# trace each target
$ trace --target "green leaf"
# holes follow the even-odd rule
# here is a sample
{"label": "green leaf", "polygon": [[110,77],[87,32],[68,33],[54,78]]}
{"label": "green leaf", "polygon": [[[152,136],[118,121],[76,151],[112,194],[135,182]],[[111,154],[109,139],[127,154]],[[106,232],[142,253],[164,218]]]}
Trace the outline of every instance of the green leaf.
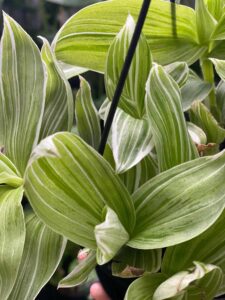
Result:
{"label": "green leaf", "polygon": [[47,78],[46,94],[45,107],[39,141],[46,137],[56,132],[61,131],[70,131],[72,127],[73,123],[73,98],[72,91],[68,82],[64,74],[60,68],[53,54],[47,39],[43,39],[43,46],[41,52],[42,59],[46,66]]}
{"label": "green leaf", "polygon": [[193,261],[203,261],[206,263],[213,264],[219,266],[225,272],[225,238],[224,234],[225,218],[225,212],[223,212],[219,219],[208,229],[203,233],[195,238],[189,241],[173,247],[167,248],[164,258],[163,257],[162,271],[170,275],[190,267]]}
{"label": "green leaf", "polygon": [[158,168],[157,161],[150,155],[148,155],[132,168],[125,172],[119,175],[121,179],[124,183],[131,195],[138,187],[139,187],[152,178],[158,173]]}
{"label": "green leaf", "polygon": [[10,160],[2,153],[0,153],[0,185],[5,184],[9,186],[14,187],[16,188],[21,186],[22,184],[23,186],[23,180],[20,175],[16,168]]}
{"label": "green leaf", "polygon": [[17,189],[11,189],[5,186],[0,186],[0,254],[0,300],[7,300],[11,291],[12,291],[18,272],[20,263],[22,256],[25,238],[25,225],[24,220],[23,209],[21,203],[22,198],[23,194],[23,188],[21,187]]}
{"label": "green leaf", "polygon": [[[158,173],[158,167],[156,159],[153,155],[148,155],[143,159],[136,165],[127,171],[123,173],[119,174],[120,179],[121,179],[131,195],[133,192],[147,181],[153,177]],[[104,154],[104,158],[109,162],[113,169],[115,169],[115,162],[113,156],[112,151],[109,145],[107,144]]]}
{"label": "green leaf", "polygon": [[222,79],[217,86],[216,89],[216,96],[217,106],[220,112],[220,122],[224,128],[225,124],[225,83]]}
{"label": "green leaf", "polygon": [[[213,40],[224,40],[225,38],[225,32],[224,28],[225,24],[225,14],[224,12],[218,23],[215,29],[214,30],[214,31],[211,38]],[[214,43],[213,45],[215,46],[216,44]],[[222,10],[221,11],[222,13]]]}
{"label": "green leaf", "polygon": [[87,143],[93,147],[97,150],[100,144],[101,136],[100,120],[91,95],[91,91],[90,87],[88,83],[84,78],[80,77],[80,88],[77,94],[75,104],[75,109],[77,126],[78,132],[82,139]]}
{"label": "green leaf", "polygon": [[[135,118],[142,118],[145,112],[144,102],[145,94],[145,86],[151,66],[151,53],[145,36],[142,34],[138,43],[125,84],[119,103],[119,107]],[[129,15],[125,25],[116,37],[109,49],[107,60],[105,78],[107,95],[110,101],[112,100],[122,70],[135,28],[135,22],[131,15]]]}
{"label": "green leaf", "polygon": [[96,245],[94,233],[94,227],[102,222],[102,211],[105,205],[106,205],[116,212],[121,223],[129,233],[132,231],[135,223],[135,214],[133,203],[127,190],[110,166],[100,155],[77,136],[70,133],[58,133],[42,141],[40,145],[36,148],[29,163],[25,177],[25,187],[26,193],[33,208],[39,217],[56,232],[60,233],[72,241],[85,247],[95,249]]}
{"label": "green leaf", "polygon": [[208,10],[213,17],[218,21],[219,21],[221,17],[223,12],[224,0],[208,0],[206,1],[208,9]]}
{"label": "green leaf", "polygon": [[128,233],[121,223],[116,213],[111,209],[107,206],[106,211],[105,221],[95,227],[95,234],[97,245],[97,263],[100,265],[106,264],[108,262],[115,256],[122,247],[129,239],[129,235]]}
{"label": "green leaf", "polygon": [[20,299],[27,300],[34,300],[44,285],[49,281],[56,269],[62,257],[66,244],[66,240],[61,236],[55,233],[42,223],[39,218],[32,213],[29,213],[26,218],[26,236],[23,254],[15,284],[8,300],[16,300]]}
{"label": "green leaf", "polygon": [[171,246],[189,240],[202,233],[215,222],[223,211],[225,201],[223,176],[225,172],[225,152],[212,156],[200,158],[180,165],[158,175],[146,183],[135,192],[133,196],[136,212],[136,225],[130,241],[128,243],[129,247],[141,249],[153,249]]}
{"label": "green leaf", "polygon": [[158,286],[165,280],[166,280],[166,276],[163,274],[159,273],[157,274],[147,274],[140,278],[134,281],[129,287],[127,291],[125,296],[125,300],[152,300],[153,295]]}
{"label": "green leaf", "polygon": [[179,86],[180,87],[181,87],[186,83],[189,76],[189,70],[188,65],[184,62],[176,62],[171,64],[170,64],[164,67],[165,71],[176,81]]}
{"label": "green leaf", "polygon": [[[104,73],[107,54],[109,48],[113,40],[124,24],[128,14],[131,14],[136,21],[142,4],[142,0],[114,0],[112,1],[106,1],[87,7],[70,18],[61,29],[58,33],[53,43],[56,54],[58,60],[65,62],[69,64],[95,70]],[[153,56],[154,61],[164,65],[177,61],[184,61],[190,64],[196,61],[203,53],[207,51],[207,47],[199,45],[196,30],[196,16],[194,10],[186,6],[180,5],[176,5],[176,24],[171,14],[171,4],[166,1],[153,0],[151,5],[144,28],[144,33],[150,46]],[[175,30],[173,30],[175,24]]]}
{"label": "green leaf", "polygon": [[154,146],[152,136],[151,129],[148,120],[144,119],[136,119],[132,117],[121,109],[117,109],[112,126],[111,144],[117,173],[122,173],[130,169],[137,164],[145,157],[150,153]]}
{"label": "green leaf", "polygon": [[115,258],[112,264],[112,271],[113,275],[125,278],[132,278],[142,276],[145,271],[152,273],[158,272],[161,266],[162,251],[161,249],[147,250],[143,250],[133,249],[129,247],[123,247],[119,253]]}
{"label": "green leaf", "polygon": [[0,87],[1,91],[0,102],[0,120],[1,136],[0,141],[3,142],[6,154],[9,158],[17,167],[21,174],[23,174],[32,150],[38,141],[45,102],[45,84],[44,71],[39,50],[32,40],[14,20],[4,13],[4,30],[1,42],[1,54]]}
{"label": "green leaf", "polygon": [[215,296],[220,296],[224,295],[225,291],[225,275],[223,275],[223,280],[217,292],[217,295]]}
{"label": "green leaf", "polygon": [[[159,168],[161,172],[181,163],[195,158],[197,155],[195,148],[188,134],[181,104],[181,97],[177,83],[173,80],[171,76],[167,74],[161,66],[155,66],[151,69],[146,88],[146,97],[147,111],[154,142],[158,158]],[[174,140],[170,140],[172,136]]]}
{"label": "green leaf", "polygon": [[189,270],[180,272],[174,275],[161,284],[156,290],[153,296],[153,300],[162,300],[178,296],[184,296],[180,298],[189,300],[200,299],[204,296],[204,300],[211,300],[216,294],[218,288],[219,288],[222,281],[222,273],[221,269],[216,266],[212,265],[206,265],[198,262],[194,262],[195,267]]}
{"label": "green leaf", "polygon": [[199,42],[202,44],[209,42],[211,36],[213,32],[216,27],[217,23],[216,21],[210,13],[206,4],[204,0],[196,0],[195,4],[196,16],[196,20],[198,36]]}
{"label": "green leaf", "polygon": [[202,129],[194,124],[190,122],[187,122],[188,131],[191,137],[193,142],[198,145],[202,144],[206,144],[207,143],[207,139],[206,135]]}
{"label": "green leaf", "polygon": [[192,123],[193,123],[200,127],[206,134],[208,143],[215,143],[219,144],[224,140],[225,136],[225,130],[221,127],[220,127],[218,123],[206,106],[202,103],[197,101],[192,104],[191,109],[189,112],[190,118]]}
{"label": "green leaf", "polygon": [[89,252],[86,258],[79,262],[78,264],[70,274],[69,274],[59,282],[58,288],[70,288],[81,284],[85,282],[87,279],[90,273],[95,267],[97,265],[96,258],[96,252],[92,250],[89,250]]}
{"label": "green leaf", "polygon": [[181,95],[183,111],[186,111],[190,109],[192,103],[197,100],[202,101],[207,98],[212,89],[212,85],[209,83],[204,81],[193,72],[190,72],[189,77],[186,83],[181,89]]}

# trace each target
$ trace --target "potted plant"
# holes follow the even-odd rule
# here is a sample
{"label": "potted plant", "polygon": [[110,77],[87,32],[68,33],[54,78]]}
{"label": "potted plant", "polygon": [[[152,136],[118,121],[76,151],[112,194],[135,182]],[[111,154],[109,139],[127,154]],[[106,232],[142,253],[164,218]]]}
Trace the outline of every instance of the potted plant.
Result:
{"label": "potted plant", "polygon": [[[10,16],[4,15],[4,29],[1,44],[0,83],[1,90],[0,105],[0,267],[0,299],[35,299],[40,290],[51,278],[63,255],[67,240],[88,249],[88,255],[73,271],[59,282],[59,288],[71,287],[82,283],[96,266],[111,262],[112,275],[124,278],[137,278],[128,288],[125,299],[211,299],[225,293],[224,280],[224,222],[225,187],[223,177],[225,173],[225,153],[219,149],[225,137],[224,120],[224,82],[225,76],[224,45],[224,23],[223,0],[197,0],[195,9],[165,1],[153,1],[120,100],[103,158],[97,151],[101,137],[100,119],[106,121],[110,105],[133,33],[141,2],[136,0],[114,0],[100,3],[87,7],[72,17],[57,34],[51,46],[45,38],[41,52],[23,29]],[[88,82],[80,76],[81,85],[75,100],[76,134],[72,133],[74,114],[73,96],[67,79],[89,69],[104,73],[107,97],[98,112],[95,108]],[[200,59],[202,78],[188,66]],[[221,80],[218,85],[214,78],[214,68]]]}

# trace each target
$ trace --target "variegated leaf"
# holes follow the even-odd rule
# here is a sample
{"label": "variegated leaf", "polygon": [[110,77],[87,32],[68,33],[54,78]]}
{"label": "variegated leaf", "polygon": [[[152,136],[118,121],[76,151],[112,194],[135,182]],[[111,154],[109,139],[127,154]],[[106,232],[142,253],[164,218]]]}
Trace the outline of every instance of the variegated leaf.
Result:
{"label": "variegated leaf", "polygon": [[121,174],[119,174],[121,179],[124,183],[130,193],[131,194],[142,185],[146,182],[158,174],[158,167],[156,159],[151,156],[152,155],[148,155],[143,159],[136,165],[132,168],[125,172]]}
{"label": "variegated leaf", "polygon": [[89,252],[86,258],[79,262],[77,266],[73,269],[74,270],[59,282],[58,288],[68,288],[73,287],[79,285],[83,283],[87,280],[88,276],[93,269],[94,269],[97,264],[96,259],[96,251],[92,250],[89,250]]}
{"label": "variegated leaf", "polygon": [[204,261],[205,263],[217,265],[225,272],[225,239],[224,235],[225,217],[225,212],[223,212],[219,219],[208,229],[203,233],[195,238],[187,242],[171,247],[166,250],[164,258],[163,257],[162,271],[170,275],[190,267],[193,261]]}
{"label": "variegated leaf", "polygon": [[191,136],[193,142],[197,145],[201,144],[205,144],[207,143],[207,139],[206,135],[202,129],[194,124],[190,122],[187,122],[188,131],[190,136]]}
{"label": "variegated leaf", "polygon": [[159,166],[159,170],[162,171],[166,170],[174,166],[197,157],[196,149],[189,136],[185,121],[181,104],[181,97],[177,83],[166,73],[162,67],[155,65],[150,72],[149,78],[146,87],[146,103],[149,120],[158,159]]}
{"label": "variegated leaf", "polygon": [[148,155],[154,146],[152,136],[151,129],[149,123],[146,119],[136,119],[132,117],[121,109],[117,109],[112,126],[111,144],[114,158],[115,162],[116,172],[118,173],[122,173],[130,169],[134,166],[138,164],[142,159]]}
{"label": "variegated leaf", "polygon": [[93,147],[93,148],[98,149],[100,143],[101,135],[100,119],[91,96],[91,91],[90,87],[88,83],[84,78],[80,77],[80,88],[78,92],[76,97],[75,108],[76,119],[78,132],[82,139],[87,143]]}
{"label": "variegated leaf", "polygon": [[221,127],[220,127],[218,123],[206,106],[202,103],[197,101],[192,104],[191,109],[189,112],[190,118],[192,123],[193,123],[200,127],[206,134],[208,143],[213,143],[220,144],[225,138],[225,130]]}
{"label": "variegated leaf", "polygon": [[126,243],[129,239],[129,234],[121,223],[117,215],[113,210],[108,207],[105,207],[106,213],[105,219],[103,223],[99,224],[95,227],[95,235],[97,246],[97,264],[101,265],[105,264],[111,260]]}
{"label": "variegated leaf", "polygon": [[13,163],[2,153],[0,153],[0,185],[5,184],[12,187],[18,187],[22,185],[23,185],[23,180],[20,175]]}
{"label": "variegated leaf", "polygon": [[62,70],[66,78],[69,79],[81,74],[87,72],[88,70],[84,68],[78,67],[64,63],[60,61],[58,61],[58,64],[59,66]]}
{"label": "variegated leaf", "polygon": [[137,277],[142,276],[144,272],[154,273],[158,272],[161,266],[162,251],[161,249],[147,250],[143,250],[133,249],[129,247],[124,247],[114,259],[112,266],[112,271],[113,275],[125,278],[133,278]]}
{"label": "variegated leaf", "polygon": [[19,269],[20,263],[22,256],[25,239],[25,225],[22,205],[21,204],[23,193],[23,188],[21,187],[17,189],[11,189],[5,186],[0,186],[0,300],[7,300],[12,289],[16,281],[17,276]]}
{"label": "variegated leaf", "polygon": [[100,155],[77,136],[70,133],[58,133],[44,140],[35,150],[28,166],[25,178],[25,190],[32,207],[40,218],[55,231],[61,233],[69,239],[78,244],[95,250],[96,246],[94,231],[95,226],[102,222],[102,212],[105,205],[106,205],[116,212],[121,223],[129,233],[132,231],[135,223],[135,214],[133,203],[127,190],[117,175],[115,175],[111,167]]}
{"label": "variegated leaf", "polygon": [[61,131],[70,131],[72,127],[73,121],[73,98],[72,91],[68,82],[64,74],[60,68],[56,60],[48,42],[46,39],[43,39],[43,46],[41,52],[42,59],[46,66],[47,78],[46,94],[45,107],[39,140],[41,140],[46,137],[56,132]]}
{"label": "variegated leaf", "polygon": [[[119,174],[120,179],[121,179],[131,195],[133,192],[147,181],[153,177],[158,173],[158,168],[157,159],[151,155],[147,155],[143,160],[133,167],[127,171],[123,173]],[[113,156],[112,151],[109,145],[107,144],[104,154],[104,158],[109,162],[113,169],[115,169],[115,162]]]}
{"label": "variegated leaf", "polygon": [[194,262],[195,267],[186,271],[179,272],[168,279],[159,286],[154,293],[152,300],[162,300],[170,298],[175,299],[174,297],[180,296],[179,300],[180,299],[194,300],[201,299],[203,294],[205,300],[211,300],[216,294],[219,287],[223,279],[222,270],[216,266],[208,264],[207,265],[198,262]]}
{"label": "variegated leaf", "polygon": [[183,62],[176,62],[171,64],[170,64],[164,67],[165,71],[176,81],[180,88],[181,87],[186,83],[186,82],[189,76],[189,69],[187,63]]}
{"label": "variegated leaf", "polygon": [[[102,72],[105,70],[105,66],[108,50],[113,40],[125,22],[128,14],[131,14],[136,21],[142,4],[141,0],[115,0],[111,1],[105,1],[86,8],[76,14],[68,21],[65,24],[58,33],[53,43],[53,46],[58,60],[65,62],[69,64],[86,68]],[[154,61],[164,65],[177,61],[184,61],[190,64],[196,61],[203,53],[207,51],[207,46],[198,44],[196,25],[196,15],[193,9],[182,5],[172,5],[167,1],[163,1],[153,0],[144,27],[144,33],[150,46],[153,55]],[[171,7],[176,11],[176,23],[171,15]]]}
{"label": "variegated leaf", "polygon": [[192,71],[190,71],[189,77],[186,83],[181,89],[181,95],[183,111],[186,111],[190,109],[191,105],[194,101],[202,101],[207,98],[207,97],[210,93],[212,90],[212,85],[209,83],[204,81]]}
{"label": "variegated leaf", "polygon": [[222,80],[225,81],[225,60],[213,59],[211,57],[210,61],[211,60],[215,67],[216,71]]}
{"label": "variegated leaf", "polygon": [[146,274],[142,277],[134,281],[129,287],[127,291],[125,296],[125,300],[152,300],[153,295],[155,291],[160,284],[168,278],[163,274],[159,273],[155,274]]}
{"label": "variegated leaf", "polygon": [[211,36],[216,27],[217,23],[216,21],[210,13],[206,4],[204,0],[196,0],[195,4],[196,14],[196,20],[198,36],[199,42],[202,44],[209,42]]}
{"label": "variegated leaf", "polygon": [[23,174],[32,150],[38,141],[45,102],[45,85],[44,70],[39,50],[32,40],[22,28],[10,17],[4,14],[4,29],[1,44],[0,85],[1,92],[0,101],[0,120],[1,136],[0,140],[3,144],[5,149],[5,153],[16,166],[21,173]]}
{"label": "variegated leaf", "polygon": [[[144,114],[145,110],[144,105],[145,89],[144,89],[148,76],[151,66],[151,55],[149,47],[146,39],[144,35],[142,34],[138,43],[125,84],[119,103],[119,107],[123,109],[127,113],[136,118],[142,118]],[[116,37],[109,49],[107,61],[105,78],[107,95],[110,101],[113,98],[115,91],[122,69],[133,35],[135,28],[135,23],[133,18],[129,14],[125,25]]]}
{"label": "variegated leaf", "polygon": [[32,213],[29,213],[26,217],[26,236],[23,254],[15,284],[8,300],[16,300],[20,299],[27,300],[34,300],[44,285],[49,281],[56,269],[62,257],[66,244],[66,239],[54,232],[41,222],[39,218]]}
{"label": "variegated leaf", "polygon": [[135,192],[133,196],[136,212],[136,225],[130,241],[128,242],[128,246],[140,249],[153,249],[171,246],[191,239],[197,236],[206,230],[216,221],[223,211],[225,202],[225,187],[223,179],[225,172],[225,151],[212,157],[211,156],[197,159],[177,166],[169,170],[158,175],[146,183]]}

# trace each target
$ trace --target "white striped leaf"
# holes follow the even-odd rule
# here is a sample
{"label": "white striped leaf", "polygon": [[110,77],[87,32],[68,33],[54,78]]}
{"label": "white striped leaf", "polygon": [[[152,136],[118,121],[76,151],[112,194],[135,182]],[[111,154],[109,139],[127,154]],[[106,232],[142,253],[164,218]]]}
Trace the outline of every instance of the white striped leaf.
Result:
{"label": "white striped leaf", "polygon": [[70,133],[58,133],[42,141],[40,145],[36,148],[30,161],[27,170],[25,178],[25,187],[26,193],[33,208],[39,217],[49,226],[54,230],[76,243],[91,249],[96,248],[96,243],[94,233],[94,227],[102,222],[102,211],[105,205],[108,206],[116,212],[122,224],[129,233],[132,231],[135,221],[135,215],[133,203],[128,192],[123,184],[110,166],[100,155],[77,136]]}
{"label": "white striped leaf", "polygon": [[22,205],[21,204],[23,193],[23,188],[21,187],[17,189],[11,189],[5,186],[0,186],[0,300],[7,300],[16,280],[23,251],[24,244],[25,240],[25,225]]}
{"label": "white striped leaf", "polygon": [[[148,155],[143,159],[136,165],[127,171],[123,173],[119,174],[120,179],[121,179],[131,195],[133,192],[147,181],[153,177],[158,173],[158,167],[156,159],[151,155]],[[113,169],[115,169],[115,162],[113,156],[112,151],[109,145],[107,144],[104,154],[104,158],[109,162]]]}
{"label": "white striped leaf", "polygon": [[97,246],[97,264],[101,265],[105,264],[111,260],[126,243],[129,239],[129,234],[121,223],[117,215],[113,210],[108,207],[105,207],[106,213],[105,219],[103,223],[99,224],[95,227],[95,234]]}
{"label": "white striped leaf", "polygon": [[41,222],[39,218],[32,213],[29,213],[26,217],[26,236],[23,254],[15,284],[8,300],[16,300],[20,299],[27,300],[34,300],[44,285],[49,281],[56,269],[61,259],[65,249],[66,243],[65,238],[54,232]]}
{"label": "white striped leaf", "polygon": [[218,218],[224,209],[225,201],[225,187],[223,177],[225,173],[225,152],[216,155],[197,159],[180,165],[158,175],[146,183],[133,194],[133,198],[135,206],[137,219],[135,228],[130,241],[128,242],[128,246],[140,249],[153,249],[171,246],[191,239],[197,236],[209,228]]}
{"label": "white striped leaf", "polygon": [[211,60],[215,67],[217,73],[224,82],[225,80],[225,60],[215,59],[211,58],[210,60]]}
{"label": "white striped leaf", "polygon": [[192,140],[196,145],[205,144],[207,143],[207,139],[206,135],[202,129],[194,124],[190,122],[187,122],[188,131],[190,136],[191,136]]}
{"label": "white striped leaf", "polygon": [[18,187],[22,185],[23,185],[23,180],[20,175],[16,168],[10,160],[2,153],[0,153],[0,185],[5,184],[12,187]]}
{"label": "white striped leaf", "polygon": [[1,94],[0,97],[0,120],[1,136],[0,141],[3,142],[6,154],[22,174],[23,174],[32,150],[38,141],[41,124],[45,101],[45,79],[43,66],[40,53],[37,47],[32,40],[14,20],[4,13],[4,30],[1,42],[0,83]]}
{"label": "white striped leaf", "polygon": [[92,270],[94,269],[97,264],[96,259],[96,251],[92,250],[89,250],[87,257],[79,262],[70,274],[69,274],[59,282],[58,288],[68,288],[76,286],[81,284],[85,282],[87,279]]}
{"label": "white striped leaf", "polygon": [[[142,0],[114,0],[112,1],[106,1],[87,7],[70,18],[61,29],[56,36],[53,45],[58,60],[65,62],[69,64],[94,70],[104,72],[107,54],[110,45],[117,34],[125,22],[128,14],[131,14],[136,21],[142,4]],[[196,15],[193,9],[182,5],[176,5],[176,25],[171,15],[171,4],[167,1],[163,1],[153,0],[144,27],[144,33],[150,46],[153,55],[154,61],[165,65],[177,61],[184,61],[190,64],[197,60],[208,48],[204,45],[199,45],[196,31]]]}
{"label": "white striped leaf", "polygon": [[148,155],[154,146],[152,136],[151,128],[150,128],[148,120],[144,119],[136,119],[132,117],[121,109],[117,109],[112,126],[111,133],[111,144],[113,155],[115,162],[116,173],[122,173],[130,169],[134,166],[138,164],[142,159]]}
{"label": "white striped leaf", "polygon": [[112,275],[127,278],[132,278],[142,276],[144,272],[157,273],[160,269],[161,265],[162,251],[161,249],[147,250],[143,250],[133,249],[129,247],[123,247],[119,253],[114,259],[112,266]]}
{"label": "white striped leaf", "polygon": [[181,95],[183,111],[186,111],[190,109],[192,103],[197,100],[202,101],[207,98],[212,89],[212,85],[209,83],[204,81],[198,76],[193,72],[190,72],[189,77],[186,83],[181,89]]}
{"label": "white striped leaf", "polygon": [[43,46],[41,52],[42,59],[46,66],[47,78],[46,95],[45,106],[41,129],[39,140],[41,140],[46,137],[56,132],[61,131],[70,131],[72,127],[73,121],[73,97],[71,88],[64,74],[60,68],[56,60],[49,44],[47,40],[43,38]]}
{"label": "white striped leaf", "polygon": [[198,36],[199,42],[203,44],[209,42],[211,36],[216,27],[217,23],[216,21],[210,13],[206,4],[204,0],[196,0],[195,4],[196,16],[196,20]]}
{"label": "white striped leaf", "polygon": [[134,281],[129,287],[127,291],[125,296],[125,300],[152,300],[153,295],[155,291],[160,284],[168,278],[163,274],[159,273],[155,274],[146,274],[142,277]]}
{"label": "white striped leaf", "polygon": [[194,262],[195,267],[186,271],[182,271],[174,275],[161,284],[155,291],[152,299],[154,300],[175,299],[175,297],[179,296],[179,299],[191,300],[195,300],[202,299],[203,296],[205,300],[212,300],[216,293],[219,288],[222,281],[223,277],[221,269],[216,266],[208,264],[206,265],[202,263],[198,262]]}
{"label": "white striped leaf", "polygon": [[119,174],[121,179],[124,183],[131,195],[137,188],[138,188],[146,182],[155,176],[158,172],[158,168],[157,161],[150,155],[148,155],[143,159],[136,165],[127,171],[121,174]]}
{"label": "white striped leaf", "polygon": [[90,87],[88,83],[84,78],[80,77],[80,88],[77,94],[75,104],[75,110],[76,120],[78,132],[82,139],[87,143],[93,147],[93,148],[98,149],[100,143],[101,135],[100,119],[91,96],[91,91]]}
{"label": "white striped leaf", "polygon": [[195,238],[187,242],[168,248],[167,249],[163,259],[162,272],[171,275],[182,270],[186,269],[190,267],[193,261],[203,261],[206,263],[213,264],[219,266],[225,274],[225,238],[224,234],[225,218],[225,212],[223,212],[219,219],[207,230],[203,233]]}
{"label": "white striped leaf", "polygon": [[59,66],[62,70],[66,78],[69,79],[81,74],[87,72],[88,70],[84,68],[78,67],[64,63],[65,62],[58,61],[58,64]]}
{"label": "white striped leaf", "polygon": [[149,120],[158,159],[159,166],[159,170],[162,171],[166,170],[174,166],[187,161],[193,159],[197,156],[196,149],[189,136],[185,121],[181,104],[181,97],[178,85],[172,78],[171,76],[167,74],[161,66],[156,65],[151,69],[148,81],[146,85],[146,103]]}
{"label": "white striped leaf", "polygon": [[186,83],[186,82],[189,76],[189,69],[187,63],[183,62],[176,62],[171,64],[170,64],[164,67],[165,71],[176,81],[180,88],[181,87]]}
{"label": "white striped leaf", "polygon": [[[145,92],[145,86],[151,66],[151,53],[145,36],[142,34],[138,43],[131,65],[119,103],[119,107],[132,116],[136,118],[142,118],[145,112],[144,104]],[[109,49],[107,60],[105,78],[107,95],[110,101],[112,100],[124,63],[133,35],[135,27],[135,22],[131,15],[129,15],[125,25],[116,37]]]}
{"label": "white striped leaf", "polygon": [[225,130],[221,127],[220,127],[218,123],[206,106],[203,103],[196,101],[192,104],[190,112],[189,113],[192,124],[193,123],[200,127],[205,133],[207,137],[207,142],[210,143],[215,143],[220,144],[225,138]]}

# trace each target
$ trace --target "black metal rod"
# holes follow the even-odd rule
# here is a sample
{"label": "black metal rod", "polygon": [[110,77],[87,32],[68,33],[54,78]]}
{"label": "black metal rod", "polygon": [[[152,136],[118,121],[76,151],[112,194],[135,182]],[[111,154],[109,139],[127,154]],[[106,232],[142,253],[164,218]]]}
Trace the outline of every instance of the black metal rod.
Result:
{"label": "black metal rod", "polygon": [[105,125],[102,136],[98,152],[102,155],[103,155],[109,134],[115,114],[126,80],[135,52],[138,43],[142,30],[148,11],[151,1],[152,0],[144,0],[133,35],[128,51],[123,67],[121,73],[114,95],[107,119]]}

